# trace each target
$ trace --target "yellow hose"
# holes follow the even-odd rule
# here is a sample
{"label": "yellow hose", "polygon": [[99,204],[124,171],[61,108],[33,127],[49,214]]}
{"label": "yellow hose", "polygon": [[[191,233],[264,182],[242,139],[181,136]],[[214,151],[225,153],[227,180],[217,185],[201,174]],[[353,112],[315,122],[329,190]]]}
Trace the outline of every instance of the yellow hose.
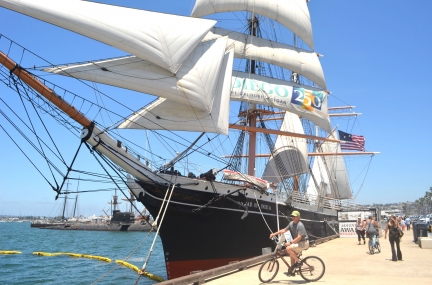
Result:
{"label": "yellow hose", "polygon": [[39,252],[33,252],[34,255],[45,256],[56,256],[60,255],[59,253],[55,253]]}
{"label": "yellow hose", "polygon": [[0,253],[1,254],[22,254],[22,252],[18,251],[5,251],[1,250]]}
{"label": "yellow hose", "polygon": [[139,274],[146,276],[151,279],[160,282],[165,280],[160,276],[149,273],[144,271],[143,273],[137,266],[136,266],[125,261],[121,260],[116,260],[115,262],[123,265],[134,270],[135,271]]}
{"label": "yellow hose", "polygon": [[111,259],[106,257],[90,255],[76,253],[62,252],[53,253],[41,252],[33,252],[33,254],[43,256],[55,256],[64,255],[76,258],[84,258],[95,259],[111,263]]}
{"label": "yellow hose", "polygon": [[115,262],[123,265],[131,269],[132,269],[138,273],[139,273],[140,269],[136,266],[125,261],[121,260],[116,260]]}
{"label": "yellow hose", "polygon": [[55,254],[62,255],[63,255],[75,257],[81,257],[82,255],[83,254],[79,254],[68,252],[58,252]]}
{"label": "yellow hose", "polygon": [[103,261],[108,262],[110,263],[111,261],[112,260],[106,257],[99,256],[89,255],[83,255],[84,259],[85,258],[95,259]]}
{"label": "yellow hose", "polygon": [[141,275],[144,275],[153,280],[160,282],[164,281],[164,279],[160,276],[156,275],[146,272],[142,272]]}

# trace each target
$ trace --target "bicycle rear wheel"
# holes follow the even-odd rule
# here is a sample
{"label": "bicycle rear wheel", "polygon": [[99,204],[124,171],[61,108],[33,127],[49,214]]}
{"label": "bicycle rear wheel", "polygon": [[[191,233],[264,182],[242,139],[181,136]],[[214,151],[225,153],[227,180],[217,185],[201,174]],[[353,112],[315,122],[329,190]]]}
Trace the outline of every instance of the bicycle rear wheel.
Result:
{"label": "bicycle rear wheel", "polygon": [[259,271],[258,276],[261,282],[265,283],[268,282],[272,281],[278,272],[279,268],[279,263],[277,259],[275,258],[271,258],[263,263],[260,268]]}
{"label": "bicycle rear wheel", "polygon": [[309,281],[316,281],[320,279],[321,279],[325,272],[325,265],[323,261],[318,257],[314,256],[307,256],[302,262],[302,266],[299,270],[301,276],[304,280]]}
{"label": "bicycle rear wheel", "polygon": [[369,241],[368,245],[370,254],[374,254],[374,248],[372,239],[369,239]]}

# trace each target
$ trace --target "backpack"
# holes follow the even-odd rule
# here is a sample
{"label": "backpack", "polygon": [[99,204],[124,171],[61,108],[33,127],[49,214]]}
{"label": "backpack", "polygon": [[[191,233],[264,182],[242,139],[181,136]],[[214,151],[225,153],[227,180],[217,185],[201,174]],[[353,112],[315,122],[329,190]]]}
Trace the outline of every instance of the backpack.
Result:
{"label": "backpack", "polygon": [[371,222],[369,222],[367,227],[366,232],[368,236],[377,235],[378,235],[377,231],[378,230],[374,228],[376,227],[371,227]]}

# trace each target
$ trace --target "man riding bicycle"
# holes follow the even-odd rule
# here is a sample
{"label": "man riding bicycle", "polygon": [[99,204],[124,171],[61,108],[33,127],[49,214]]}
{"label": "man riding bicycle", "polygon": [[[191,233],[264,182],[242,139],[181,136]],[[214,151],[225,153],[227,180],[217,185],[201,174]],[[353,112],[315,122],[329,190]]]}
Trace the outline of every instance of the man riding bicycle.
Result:
{"label": "man riding bicycle", "polygon": [[293,270],[302,266],[297,255],[301,252],[309,247],[308,235],[307,234],[304,226],[302,222],[300,222],[300,211],[293,211],[291,215],[292,220],[287,227],[280,230],[269,235],[271,239],[272,238],[277,235],[286,233],[289,229],[293,240],[289,241],[285,244],[287,253],[288,253],[291,259],[291,267],[288,272],[289,275],[293,275]]}

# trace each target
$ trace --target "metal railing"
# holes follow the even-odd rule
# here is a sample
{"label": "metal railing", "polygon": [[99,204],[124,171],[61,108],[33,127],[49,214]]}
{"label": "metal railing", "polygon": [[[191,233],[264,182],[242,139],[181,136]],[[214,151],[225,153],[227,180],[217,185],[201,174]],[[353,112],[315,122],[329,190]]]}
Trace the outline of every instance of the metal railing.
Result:
{"label": "metal railing", "polygon": [[340,210],[354,209],[361,208],[362,205],[355,203],[351,200],[347,199],[338,199],[326,197],[319,197],[321,196],[306,193],[294,192],[295,191],[288,193],[278,193],[278,200],[283,201],[300,203],[308,205],[317,207],[317,208],[321,207],[329,209]]}

